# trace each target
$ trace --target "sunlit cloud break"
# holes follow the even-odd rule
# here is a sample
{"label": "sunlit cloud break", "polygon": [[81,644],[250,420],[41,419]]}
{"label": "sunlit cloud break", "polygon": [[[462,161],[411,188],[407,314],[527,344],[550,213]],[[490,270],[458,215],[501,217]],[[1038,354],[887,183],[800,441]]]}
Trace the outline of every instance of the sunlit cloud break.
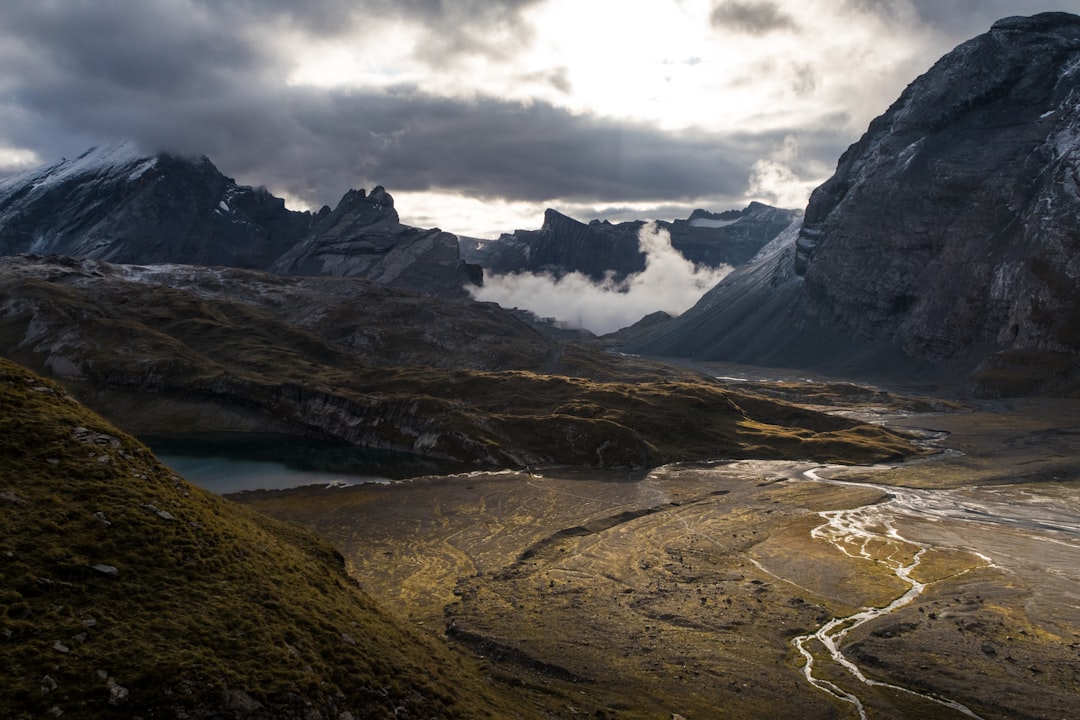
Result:
{"label": "sunlit cloud break", "polygon": [[638,234],[639,249],[646,255],[644,270],[617,281],[610,272],[604,280],[598,282],[577,271],[558,278],[549,273],[485,274],[483,287],[470,289],[476,300],[495,302],[504,307],[526,309],[542,317],[550,317],[601,335],[631,325],[650,313],[662,310],[675,316],[689,308],[709,289],[717,284],[733,269],[729,265],[716,268],[696,266],[672,247],[669,233],[652,222],[643,226]]}

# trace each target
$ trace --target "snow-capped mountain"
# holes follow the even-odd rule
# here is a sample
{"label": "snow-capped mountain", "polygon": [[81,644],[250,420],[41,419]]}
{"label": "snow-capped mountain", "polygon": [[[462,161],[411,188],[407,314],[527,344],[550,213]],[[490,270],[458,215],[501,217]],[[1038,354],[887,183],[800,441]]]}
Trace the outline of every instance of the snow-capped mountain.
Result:
{"label": "snow-capped mountain", "polygon": [[7,255],[24,253],[70,255],[124,263],[175,263],[253,267],[266,266],[302,237],[310,223],[309,214],[291,212],[265,189],[240,186],[220,173],[206,157],[188,158],[163,154],[147,155],[130,144],[95,147],[77,158],[22,173],[0,182],[0,253]]}
{"label": "snow-capped mountain", "polygon": [[72,256],[135,264],[171,263],[275,270],[282,273],[362,277],[432,295],[466,295],[462,287],[480,277],[459,258],[456,237],[439,231],[414,228],[400,224],[390,196],[381,186],[368,195],[364,190],[349,190],[335,211],[326,206],[318,213],[293,211],[266,189],[240,185],[222,174],[208,158],[145,153],[128,143],[96,147],[77,157],[0,180],[0,255],[31,254]]}

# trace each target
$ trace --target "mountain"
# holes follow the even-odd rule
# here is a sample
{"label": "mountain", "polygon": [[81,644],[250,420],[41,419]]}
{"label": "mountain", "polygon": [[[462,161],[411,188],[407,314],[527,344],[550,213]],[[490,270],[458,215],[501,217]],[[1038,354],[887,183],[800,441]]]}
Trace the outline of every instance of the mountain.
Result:
{"label": "mountain", "polygon": [[761,249],[800,217],[801,211],[778,208],[754,201],[742,210],[730,210],[714,214],[700,209],[694,211],[688,219],[657,224],[668,229],[671,235],[673,247],[695,264],[716,267],[723,265],[741,266],[755,256]]}
{"label": "mountain", "polygon": [[992,394],[1080,390],[1080,285],[1080,234],[1075,221],[1080,209],[1077,175],[1080,165],[1080,110],[1074,99],[1080,87],[1080,18],[1062,12],[1002,19],[987,33],[957,47],[916,80],[840,159],[835,174],[812,194],[799,232],[730,276],[680,318],[630,346],[640,352],[945,380]]}
{"label": "mountain", "polygon": [[380,608],[346,573],[341,555],[312,532],[267,517],[194,487],[160,464],[148,449],[81,405],[61,387],[0,358],[0,702],[5,718],[68,716],[82,718],[153,717],[225,720],[264,718],[320,720],[401,717],[481,718],[534,717],[529,708],[507,700],[475,666],[426,633],[418,633]]}
{"label": "mountain", "polygon": [[291,211],[266,189],[241,186],[219,172],[207,157],[190,158],[166,154],[146,155],[130,144],[95,147],[77,158],[30,171],[0,181],[0,255],[29,253],[65,255],[136,264],[171,263],[263,269],[282,273],[362,277],[432,295],[465,296],[464,285],[480,281],[480,270],[467,266],[458,255],[456,237],[437,230],[424,230],[399,224],[391,196],[380,186],[369,195],[363,190],[349,190],[335,210],[325,207],[318,213]]}
{"label": "mountain", "polygon": [[483,281],[480,268],[466,264],[460,257],[457,236],[435,229],[424,230],[401,224],[392,198],[380,185],[369,195],[363,190],[349,190],[332,212],[327,207],[316,216],[306,237],[273,263],[270,270],[286,275],[326,275],[360,277],[422,293],[451,284],[442,294],[457,294],[466,283],[479,284]]}
{"label": "mountain", "polygon": [[[602,279],[611,271],[617,279],[642,271],[645,266],[645,255],[639,250],[638,235],[644,221],[617,223],[596,220],[586,224],[548,208],[540,230],[518,230],[491,241],[462,238],[461,253],[466,260],[496,274],[523,272],[547,272],[559,277],[568,273],[579,272],[596,280]],[[673,247],[695,264],[716,267],[724,265],[739,266],[748,260],[798,216],[798,211],[784,210],[754,202],[745,209],[716,213],[696,209],[687,220],[660,221],[656,224],[670,233]]]}
{"label": "mountain", "polygon": [[176,263],[264,268],[307,233],[309,214],[292,212],[264,189],[239,186],[219,172],[208,159],[165,155],[147,156],[129,144],[93,148],[77,158],[19,174],[0,182],[0,254],[38,253],[90,257],[121,263]]}
{"label": "mountain", "polygon": [[115,266],[91,259],[21,257],[0,259],[0,352],[32,369],[61,378],[81,399],[129,432],[268,431],[341,440],[354,445],[484,466],[517,467],[554,464],[641,468],[678,460],[724,457],[792,457],[851,462],[902,456],[915,451],[905,439],[886,430],[729,390],[692,372],[616,356],[592,347],[553,340],[497,305],[419,296],[355,278],[289,278],[255,271],[219,268]]}

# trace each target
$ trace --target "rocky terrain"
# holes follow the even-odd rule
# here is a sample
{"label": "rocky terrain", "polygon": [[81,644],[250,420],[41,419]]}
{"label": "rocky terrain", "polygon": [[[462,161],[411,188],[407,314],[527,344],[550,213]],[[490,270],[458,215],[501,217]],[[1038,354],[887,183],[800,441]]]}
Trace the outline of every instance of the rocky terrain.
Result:
{"label": "rocky terrain", "polygon": [[148,155],[129,144],[96,147],[76,158],[0,180],[0,255],[53,254],[139,264],[169,263],[261,269],[287,274],[324,275],[360,277],[430,295],[464,297],[464,285],[481,281],[480,271],[460,260],[456,237],[440,231],[414,228],[400,223],[391,196],[382,188],[348,191],[334,210],[324,206],[318,213],[292,211],[264,188],[240,186],[220,173],[207,157],[189,158],[166,154]]}
{"label": "rocky terrain", "polygon": [[160,464],[145,447],[77,403],[63,388],[0,359],[0,710],[10,720],[60,716],[84,718],[149,717],[213,719],[270,718],[317,720],[401,717],[491,718],[536,717],[528,706],[513,702],[483,679],[474,662],[448,651],[444,644],[408,627],[378,607],[345,572],[341,556],[323,540],[295,526],[278,522],[194,487]]}
{"label": "rocky terrain", "polygon": [[474,473],[394,484],[244,493],[236,498],[263,511],[314,527],[341,549],[354,576],[378,598],[401,609],[411,621],[487,657],[489,671],[553,717],[657,718],[743,718],[783,717],[888,720],[914,718],[1009,720],[1072,716],[1080,660],[1080,616],[1076,608],[1080,498],[1076,486],[1080,410],[1074,400],[961,406],[854,385],[757,382],[782,397],[801,397],[834,413],[870,416],[908,428],[942,451],[929,460],[843,469],[807,463],[749,461],[675,464],[641,474],[553,467],[541,472]]}
{"label": "rocky terrain", "polygon": [[963,381],[972,389],[991,394],[1061,391],[1078,392],[1080,238],[1073,223],[1080,201],[1076,181],[1078,163],[1076,91],[1080,64],[1080,19],[1060,12],[998,21],[989,32],[957,47],[916,80],[840,159],[835,175],[812,194],[799,235],[731,276],[682,317],[632,346],[636,351],[742,362]]}
{"label": "rocky terrain", "polygon": [[[613,223],[598,220],[584,224],[549,208],[540,230],[518,230],[491,241],[461,238],[461,250],[463,258],[496,275],[520,272],[549,273],[556,277],[577,271],[598,281],[611,273],[618,280],[645,268],[645,255],[640,251],[638,236],[644,221]],[[657,221],[657,227],[670,233],[673,248],[696,265],[709,267],[738,266],[746,262],[798,217],[799,213],[753,202],[746,209],[714,213],[696,209],[687,220]]]}
{"label": "rocky terrain", "polygon": [[269,431],[335,438],[361,446],[476,464],[519,467],[552,463],[600,466],[649,467],[675,459],[717,457],[806,457],[850,462],[909,455],[915,451],[905,438],[876,427],[805,411],[770,399],[734,392],[694,372],[610,355],[595,348],[553,340],[498,306],[421,297],[352,278],[289,278],[250,271],[179,267],[114,266],[97,261],[48,258],[0,259],[0,344],[11,358],[61,378],[79,396],[130,432]]}

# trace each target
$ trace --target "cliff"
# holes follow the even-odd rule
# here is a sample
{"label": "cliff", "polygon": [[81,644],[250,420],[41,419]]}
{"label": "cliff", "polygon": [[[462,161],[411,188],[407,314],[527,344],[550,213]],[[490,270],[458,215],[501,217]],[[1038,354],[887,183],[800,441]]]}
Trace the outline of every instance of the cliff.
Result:
{"label": "cliff", "polygon": [[1080,18],[1061,12],[1001,20],[987,33],[959,46],[914,82],[840,159],[835,174],[812,194],[799,235],[750,271],[734,273],[682,318],[635,345],[637,351],[964,383],[970,389],[992,394],[1077,390],[1080,341],[1080,234],[1074,221],[1080,210],[1077,175],[1080,164],[1080,111],[1075,99],[1080,86]]}

